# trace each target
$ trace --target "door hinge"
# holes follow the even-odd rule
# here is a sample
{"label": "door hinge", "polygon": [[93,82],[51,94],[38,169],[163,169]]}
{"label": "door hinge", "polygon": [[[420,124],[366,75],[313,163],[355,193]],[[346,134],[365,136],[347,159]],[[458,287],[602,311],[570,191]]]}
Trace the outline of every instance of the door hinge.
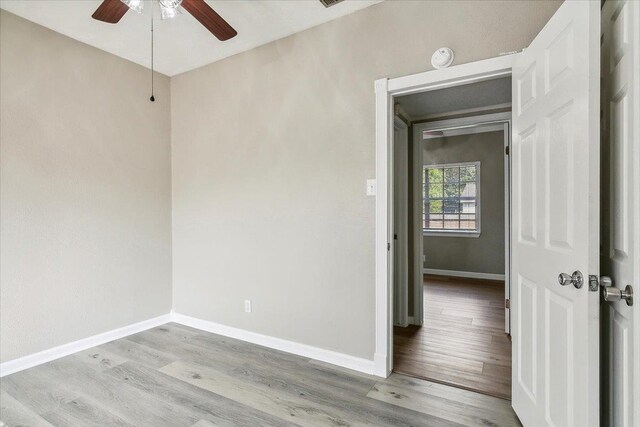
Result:
{"label": "door hinge", "polygon": [[505,155],[509,155],[510,153],[509,146],[506,146],[505,149]]}
{"label": "door hinge", "polygon": [[389,242],[387,244],[387,251],[390,251],[390,248],[391,246]]}
{"label": "door hinge", "polygon": [[505,299],[505,307],[506,309],[510,309],[510,299]]}

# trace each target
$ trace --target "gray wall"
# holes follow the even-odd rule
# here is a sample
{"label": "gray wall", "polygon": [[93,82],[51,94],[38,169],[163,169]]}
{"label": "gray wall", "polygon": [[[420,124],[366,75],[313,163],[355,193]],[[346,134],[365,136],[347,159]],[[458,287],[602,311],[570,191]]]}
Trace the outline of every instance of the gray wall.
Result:
{"label": "gray wall", "polygon": [[6,12],[0,11],[0,156],[1,160],[0,209],[0,358],[2,362],[167,313],[171,310],[171,230],[170,111],[169,78],[156,76],[156,103],[149,103],[149,70],[51,31]]}
{"label": "gray wall", "polygon": [[[373,85],[376,78],[399,76],[428,70],[431,53],[445,44],[455,50],[457,65],[525,48],[559,6],[559,2],[387,1],[322,25],[172,78],[173,246],[174,310],[182,314],[372,360],[374,350],[375,284],[375,198],[365,196],[365,179],[375,177],[375,106]],[[254,313],[243,313],[243,299],[253,299]]]}
{"label": "gray wall", "polygon": [[430,139],[423,142],[423,164],[428,165],[480,161],[481,179],[481,233],[479,238],[451,236],[423,236],[423,243],[425,259],[424,267],[435,269],[501,274],[505,272],[504,193],[504,133],[500,131]]}

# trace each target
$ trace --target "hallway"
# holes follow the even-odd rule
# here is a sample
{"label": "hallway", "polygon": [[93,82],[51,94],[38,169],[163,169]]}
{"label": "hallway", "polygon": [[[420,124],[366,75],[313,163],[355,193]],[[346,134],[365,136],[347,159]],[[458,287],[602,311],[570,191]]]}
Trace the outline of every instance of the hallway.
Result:
{"label": "hallway", "polygon": [[424,323],[422,327],[411,326],[406,328],[394,327],[394,371],[411,376],[447,384],[507,399],[511,399],[511,342],[504,332],[504,282],[434,276],[424,276]]}

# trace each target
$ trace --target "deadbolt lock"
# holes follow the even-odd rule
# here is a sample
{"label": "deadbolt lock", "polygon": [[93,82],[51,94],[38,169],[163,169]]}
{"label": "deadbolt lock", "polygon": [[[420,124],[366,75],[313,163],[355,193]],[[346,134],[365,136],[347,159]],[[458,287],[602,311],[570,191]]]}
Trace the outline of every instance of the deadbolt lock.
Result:
{"label": "deadbolt lock", "polygon": [[601,277],[597,275],[589,275],[589,290],[592,292],[597,292],[602,284],[603,287],[604,286],[612,286],[612,282],[610,278],[606,276]]}

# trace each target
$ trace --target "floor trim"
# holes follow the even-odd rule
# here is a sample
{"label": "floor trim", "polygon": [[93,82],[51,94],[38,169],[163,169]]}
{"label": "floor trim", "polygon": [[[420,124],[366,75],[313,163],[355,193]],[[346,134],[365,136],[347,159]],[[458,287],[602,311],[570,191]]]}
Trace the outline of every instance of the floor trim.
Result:
{"label": "floor trim", "polygon": [[172,312],[171,313],[68,343],[19,358],[0,363],[0,378],[11,374],[33,367],[121,338],[171,322],[177,323],[204,331],[236,339],[339,366],[357,371],[382,377],[386,377],[381,361],[370,360],[283,339],[244,330]]}
{"label": "floor trim", "polygon": [[156,327],[171,321],[171,314],[163,315],[92,336],[45,350],[5,362],[0,364],[0,377],[2,377],[66,356],[121,338]]}
{"label": "floor trim", "polygon": [[482,279],[493,280],[505,280],[505,275],[503,274],[483,273],[479,272],[459,271],[438,269],[424,268],[423,270],[423,274],[428,274],[432,275],[445,276]]}
{"label": "floor trim", "polygon": [[[177,313],[172,313],[171,320],[176,323],[204,331],[232,338],[274,349],[328,363],[368,374],[376,375],[377,371],[374,361],[312,346],[249,331],[224,325]],[[381,372],[377,376],[383,376]]]}

